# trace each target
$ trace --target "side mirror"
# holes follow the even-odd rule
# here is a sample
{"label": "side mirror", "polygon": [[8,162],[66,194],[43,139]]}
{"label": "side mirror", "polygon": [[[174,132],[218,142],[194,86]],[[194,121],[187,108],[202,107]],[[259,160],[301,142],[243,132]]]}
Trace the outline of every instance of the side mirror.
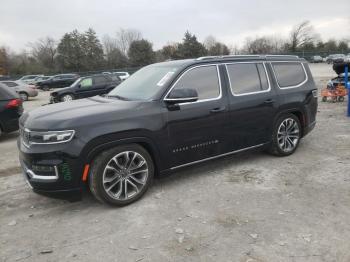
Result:
{"label": "side mirror", "polygon": [[185,88],[179,88],[181,89],[176,89],[171,91],[171,93],[163,100],[166,102],[170,104],[174,104],[190,102],[194,102],[198,100],[198,94],[196,90],[195,89]]}

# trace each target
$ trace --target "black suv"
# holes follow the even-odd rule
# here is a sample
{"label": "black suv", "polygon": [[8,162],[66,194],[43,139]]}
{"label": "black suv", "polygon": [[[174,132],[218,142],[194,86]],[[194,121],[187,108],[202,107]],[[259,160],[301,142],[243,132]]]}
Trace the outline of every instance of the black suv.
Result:
{"label": "black suv", "polygon": [[121,83],[121,79],[115,75],[106,75],[100,74],[102,75],[96,75],[84,77],[80,78],[73,83],[70,87],[67,87],[51,93],[50,102],[53,103],[70,101],[76,99],[91,97],[97,95],[101,95],[109,93],[114,88]]}
{"label": "black suv", "polygon": [[155,174],[161,174],[204,161],[255,148],[263,148],[278,156],[288,156],[296,150],[302,137],[314,128],[317,109],[317,91],[307,61],[291,56],[226,56],[224,57],[207,57],[158,63],[144,67],[122,83],[105,97],[96,97],[64,103],[45,106],[24,114],[20,120],[21,135],[18,144],[20,159],[26,179],[36,192],[80,192],[84,185],[88,185],[97,199],[114,205],[126,205],[140,198],[148,188]]}
{"label": "black suv", "polygon": [[49,79],[42,81],[36,83],[36,87],[45,91],[47,91],[54,88],[60,88],[69,86],[76,81],[79,77],[79,75],[75,74],[61,74],[50,77]]}

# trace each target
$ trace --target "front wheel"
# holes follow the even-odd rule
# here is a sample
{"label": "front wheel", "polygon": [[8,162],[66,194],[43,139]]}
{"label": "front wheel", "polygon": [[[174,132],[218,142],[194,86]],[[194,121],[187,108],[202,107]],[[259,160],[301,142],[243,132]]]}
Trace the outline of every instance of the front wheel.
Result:
{"label": "front wheel", "polygon": [[63,95],[61,98],[61,102],[68,102],[74,100],[74,96],[71,94],[65,94],[67,95]]}
{"label": "front wheel", "polygon": [[295,115],[291,114],[286,114],[279,117],[275,124],[273,132],[272,143],[269,151],[273,154],[279,156],[286,156],[290,155],[295,152],[299,144],[301,137],[301,127],[299,119]]}
{"label": "front wheel", "polygon": [[91,192],[99,201],[118,206],[124,206],[136,201],[145,193],[153,180],[154,172],[154,165],[151,157],[147,151],[142,147],[136,144],[131,144],[117,147],[103,152],[94,160],[89,177],[89,184]]}

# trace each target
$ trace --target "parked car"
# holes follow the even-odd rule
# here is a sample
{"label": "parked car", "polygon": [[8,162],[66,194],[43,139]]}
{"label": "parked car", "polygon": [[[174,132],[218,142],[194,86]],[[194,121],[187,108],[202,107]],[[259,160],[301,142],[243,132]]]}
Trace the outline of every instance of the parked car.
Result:
{"label": "parked car", "polygon": [[50,103],[65,102],[77,99],[85,98],[94,96],[106,94],[119,85],[121,81],[119,77],[115,75],[109,75],[99,74],[101,75],[96,75],[85,77],[80,78],[77,80],[69,87],[64,88],[51,93],[50,99]]}
{"label": "parked car", "polygon": [[30,84],[35,85],[40,82],[50,79],[52,76],[38,76],[38,77],[34,79],[34,80],[29,83]]}
{"label": "parked car", "polygon": [[323,58],[320,56],[312,56],[310,60],[310,62],[315,63],[322,63],[323,62]]}
{"label": "parked car", "polygon": [[35,87],[30,85],[29,85],[24,82],[18,81],[2,81],[0,82],[4,84],[7,86],[17,92],[22,100],[23,101],[27,101],[29,97],[35,97],[38,95],[38,91],[32,87]]}
{"label": "parked car", "polygon": [[19,79],[18,80],[26,83],[30,83],[36,79],[37,77],[44,76],[42,75],[27,75],[23,76]]}
{"label": "parked car", "polygon": [[345,57],[345,55],[343,54],[331,54],[333,55],[329,55],[326,59],[326,62],[329,64],[339,62],[343,62]]}
{"label": "parked car", "polygon": [[21,100],[16,92],[8,87],[2,83],[0,83],[0,138],[3,133],[9,133],[18,130],[19,126],[18,121],[23,112],[22,100]]}
{"label": "parked car", "polygon": [[122,81],[125,80],[130,77],[129,73],[127,72],[114,72],[112,73],[118,76],[119,76]]}
{"label": "parked car", "polygon": [[60,88],[69,86],[76,81],[79,77],[79,75],[75,74],[60,74],[52,77],[47,80],[39,82],[36,85],[37,88],[42,90],[47,91],[54,88]]}
{"label": "parked car", "polygon": [[18,143],[20,159],[26,178],[35,192],[49,193],[70,192],[80,193],[85,185],[90,187],[92,194],[100,201],[119,206],[130,204],[140,198],[150,186],[155,173],[161,175],[191,165],[251,149],[262,148],[278,156],[288,156],[295,152],[302,138],[314,128],[316,122],[317,102],[317,90],[307,62],[303,59],[292,56],[260,56],[239,56],[207,57],[158,63],[144,67],[114,89],[105,97],[98,96],[65,103],[49,105],[24,113],[20,120],[21,137]]}

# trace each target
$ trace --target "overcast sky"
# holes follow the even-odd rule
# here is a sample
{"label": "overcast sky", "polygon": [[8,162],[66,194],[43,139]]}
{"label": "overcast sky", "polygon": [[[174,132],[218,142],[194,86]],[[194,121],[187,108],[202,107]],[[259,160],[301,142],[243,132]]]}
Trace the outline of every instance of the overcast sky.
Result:
{"label": "overcast sky", "polygon": [[155,50],[170,42],[181,41],[183,35],[186,30],[196,34],[201,41],[208,35],[213,35],[219,40],[229,45],[242,44],[247,36],[259,36],[265,34],[280,36],[286,36],[293,25],[305,20],[310,20],[323,39],[350,37],[350,0],[295,0],[291,1],[275,0],[266,0],[262,1],[254,0],[151,0],[53,0],[0,0],[0,46],[5,45],[16,51],[23,49],[31,42],[46,36],[51,36],[58,39],[65,33],[76,29],[83,31],[90,27],[94,28],[100,37],[106,34],[113,35],[120,28],[128,28],[137,29],[142,32],[143,37],[153,42]]}

